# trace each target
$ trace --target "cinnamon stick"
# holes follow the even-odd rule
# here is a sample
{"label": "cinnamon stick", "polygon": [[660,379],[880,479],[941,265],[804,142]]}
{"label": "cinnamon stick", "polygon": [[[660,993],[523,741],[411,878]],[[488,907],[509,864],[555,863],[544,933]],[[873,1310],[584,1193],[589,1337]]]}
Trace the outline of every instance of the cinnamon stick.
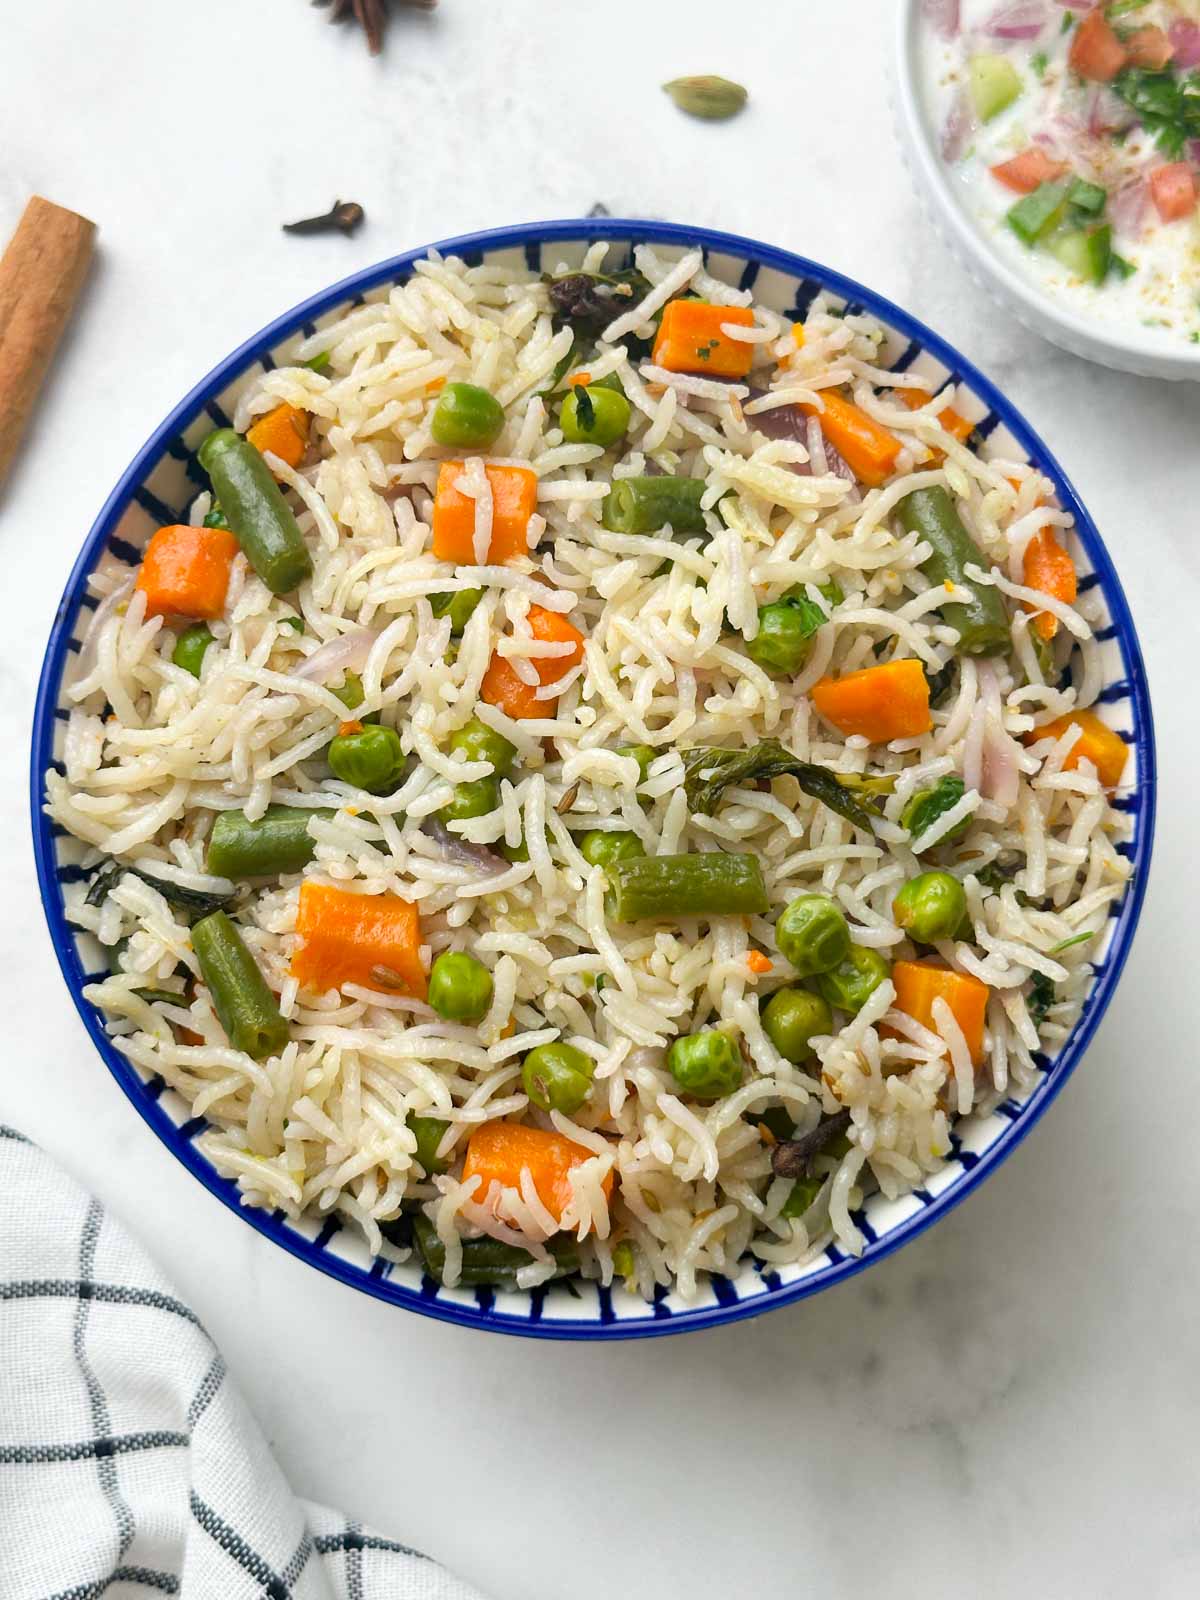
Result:
{"label": "cinnamon stick", "polygon": [[0,485],[4,482],[16,454],[46,372],[67,325],[90,262],[96,229],[92,221],[37,196],[31,199],[0,262]]}

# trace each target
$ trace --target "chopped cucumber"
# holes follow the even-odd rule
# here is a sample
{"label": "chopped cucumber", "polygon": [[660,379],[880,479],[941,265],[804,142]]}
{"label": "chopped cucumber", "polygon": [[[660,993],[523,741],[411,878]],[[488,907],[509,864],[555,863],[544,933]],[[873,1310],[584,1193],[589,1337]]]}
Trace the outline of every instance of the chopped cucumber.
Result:
{"label": "chopped cucumber", "polygon": [[1065,229],[1052,236],[1046,243],[1047,250],[1066,267],[1086,282],[1100,284],[1107,275],[1111,260],[1111,229],[1105,224],[1089,230]]}
{"label": "chopped cucumber", "polygon": [[1006,56],[994,54],[979,54],[971,57],[968,67],[970,94],[976,112],[982,122],[988,122],[1014,102],[1021,93],[1021,79],[1016,69]]}
{"label": "chopped cucumber", "polygon": [[1099,185],[1088,182],[1082,179],[1075,179],[1071,184],[1067,194],[1068,203],[1074,208],[1091,216],[1098,216],[1103,213],[1107,199],[1107,191]]}
{"label": "chopped cucumber", "polygon": [[1065,182],[1043,183],[1011,207],[1007,214],[1009,226],[1025,244],[1031,247],[1047,235],[1061,222],[1066,209],[1068,186]]}

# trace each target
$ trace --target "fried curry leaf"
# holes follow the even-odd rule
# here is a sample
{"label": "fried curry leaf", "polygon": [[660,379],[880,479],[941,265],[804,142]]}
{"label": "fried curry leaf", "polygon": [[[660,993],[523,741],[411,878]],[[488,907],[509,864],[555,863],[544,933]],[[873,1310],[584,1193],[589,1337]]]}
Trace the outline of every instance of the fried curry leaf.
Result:
{"label": "fried curry leaf", "polygon": [[867,833],[872,833],[871,813],[880,811],[878,797],[894,786],[894,777],[865,778],[858,775],[840,774],[818,764],[800,760],[776,740],[765,740],[745,750],[699,747],[683,751],[685,790],[692,812],[709,815],[716,811],[726,789],[786,775],[794,776],[804,792]]}
{"label": "fried curry leaf", "polygon": [[957,662],[953,657],[937,671],[926,671],[926,676],[929,684],[930,704],[932,708],[940,708],[948,699],[953,688],[957,674]]}
{"label": "fried curry leaf", "polygon": [[86,897],[86,904],[94,906],[102,903],[126,873],[134,875],[158,891],[175,908],[200,917],[228,907],[236,897],[236,892],[221,894],[190,889],[118,861],[110,860],[99,868],[91,880]]}
{"label": "fried curry leaf", "polygon": [[1040,1030],[1046,1019],[1049,1009],[1055,1002],[1055,990],[1053,982],[1042,973],[1034,973],[1026,999],[1028,1014],[1035,1027]]}

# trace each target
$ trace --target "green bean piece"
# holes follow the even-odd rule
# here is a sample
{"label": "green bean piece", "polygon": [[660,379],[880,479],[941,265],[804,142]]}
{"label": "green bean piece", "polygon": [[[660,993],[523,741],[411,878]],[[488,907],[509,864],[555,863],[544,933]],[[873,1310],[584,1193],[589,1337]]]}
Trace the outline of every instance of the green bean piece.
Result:
{"label": "green bean piece", "polygon": [[255,821],[248,820],[242,811],[220,811],[214,822],[206,853],[206,869],[209,873],[236,881],[299,872],[314,859],[316,843],[308,827],[313,816],[328,818],[333,812],[273,804]]}
{"label": "green bean piece", "polygon": [[327,348],[299,365],[318,374],[322,372],[330,365],[331,353]]}
{"label": "green bean piece", "polygon": [[849,926],[839,906],[827,896],[816,894],[803,894],[792,900],[780,915],[776,924],[776,939],[779,950],[801,976],[811,976],[834,969],[846,958],[851,946]]}
{"label": "green bean piece", "polygon": [[487,389],[463,382],[450,382],[444,386],[439,396],[430,425],[433,438],[438,444],[452,448],[484,449],[493,444],[503,429],[505,418],[502,406]]}
{"label": "green bean piece", "polygon": [[758,631],[754,639],[747,641],[745,647],[747,655],[772,676],[791,677],[799,673],[811,654],[816,633],[827,619],[820,607],[807,596],[792,594],[758,609]]}
{"label": "green bean piece", "polygon": [[704,1100],[717,1100],[733,1092],[742,1084],[743,1066],[740,1050],[728,1035],[718,1030],[710,1029],[676,1039],[669,1050],[667,1063],[670,1071],[682,1089],[694,1098]]}
{"label": "green bean piece", "polygon": [[611,389],[596,386],[574,385],[565,397],[560,408],[559,421],[565,440],[572,443],[592,444],[607,448],[622,438],[628,429],[631,417],[630,403],[623,394]]}
{"label": "green bean piece", "polygon": [[517,754],[516,747],[502,735],[475,716],[451,735],[448,744],[449,751],[460,753],[469,761],[485,761],[490,763],[497,778],[510,775]]}
{"label": "green bean piece", "polygon": [[832,1018],[829,1006],[823,998],[802,988],[783,988],[772,995],[763,1008],[762,1019],[764,1031],[781,1056],[792,1064],[798,1064],[811,1058],[815,1053],[811,1040],[816,1036],[832,1032]]}
{"label": "green bean piece", "polygon": [[453,798],[440,812],[441,819],[446,823],[471,819],[489,814],[497,808],[500,802],[499,783],[495,776],[459,783],[455,788]]}
{"label": "green bean piece", "polygon": [[827,1180],[827,1176],[814,1174],[795,1181],[779,1212],[779,1216],[784,1219],[793,1219],[801,1217],[816,1200]]}
{"label": "green bean piece", "polygon": [[438,1158],[437,1151],[442,1139],[450,1125],[445,1119],[430,1115],[409,1112],[405,1123],[416,1139],[415,1157],[428,1176],[444,1173],[448,1167],[448,1161]]}
{"label": "green bean piece", "polygon": [[493,983],[491,974],[485,965],[468,952],[442,952],[433,962],[428,983],[428,1003],[439,1016],[446,1020],[476,1023],[483,1019],[492,1001]]}
{"label": "green bean piece", "polygon": [[219,429],[208,435],[199,448],[198,457],[210,480],[230,527],[254,571],[274,594],[286,594],[312,575],[311,558],[295,518],[260,452],[232,429]]}
{"label": "green bean piece", "polygon": [[890,977],[891,969],[886,959],[875,949],[862,946],[852,946],[846,958],[834,969],[818,975],[816,982],[820,993],[832,1007],[854,1014],[859,1011],[876,988]]}
{"label": "green bean piece", "polygon": [[304,619],[298,615],[290,615],[281,619],[279,626],[286,627],[298,635],[304,633],[305,627]]}
{"label": "green bean piece", "polygon": [[338,686],[327,685],[331,693],[350,710],[356,710],[363,702],[365,695],[361,677],[355,672],[346,670],[342,683]]}
{"label": "green bean piece", "polygon": [[554,1110],[570,1117],[583,1106],[591,1094],[595,1062],[582,1051],[561,1041],[553,1041],[530,1051],[525,1058],[522,1069],[523,1087],[531,1102],[546,1112]]}
{"label": "green bean piece", "polygon": [[899,501],[897,512],[906,531],[918,533],[933,549],[920,568],[933,586],[949,581],[972,590],[973,598],[967,602],[948,602],[940,608],[944,621],[959,632],[958,650],[968,655],[1000,654],[1011,648],[1010,623],[1002,594],[994,584],[981,584],[966,575],[965,568],[970,563],[987,572],[990,564],[966,530],[947,490],[939,484],[914,491]]}
{"label": "green bean piece", "polygon": [[[485,1286],[516,1291],[518,1287],[517,1276],[519,1269],[534,1265],[534,1258],[528,1252],[487,1237],[462,1240],[462,1265],[459,1282],[463,1287]],[[426,1273],[437,1282],[442,1282],[445,1270],[445,1247],[434,1226],[422,1212],[418,1211],[412,1217],[413,1234]],[[573,1234],[559,1235],[546,1244],[557,1263],[556,1278],[577,1272],[579,1265],[578,1246]]]}
{"label": "green bean piece", "polygon": [[371,723],[355,732],[337,735],[328,746],[327,757],[331,769],[337,778],[373,794],[387,794],[395,789],[403,772],[405,761],[400,738],[393,728]]}
{"label": "green bean piece", "polygon": [[610,491],[602,503],[601,522],[606,530],[628,534],[643,534],[659,531],[669,524],[675,534],[705,533],[706,525],[700,503],[706,488],[704,479],[666,476],[642,476],[614,480]]}
{"label": "green bean piece", "polygon": [[192,944],[218,1019],[232,1046],[257,1060],[278,1054],[289,1041],[289,1027],[279,1011],[277,1001],[236,927],[226,914],[219,910],[201,919],[191,929]]}
{"label": "green bean piece", "polygon": [[[955,775],[943,775],[934,786],[916,791],[903,808],[900,819],[901,825],[908,830],[914,845],[919,845],[921,837],[943,815],[963,798],[965,787],[963,780]],[[960,840],[970,829],[973,819],[969,815],[957,823],[936,842],[938,847]]]}
{"label": "green bean piece", "polygon": [[967,911],[966,896],[962,884],[951,874],[940,871],[929,871],[916,876],[903,885],[893,901],[893,915],[896,923],[916,943],[931,944],[939,940],[956,937]]}
{"label": "green bean piece", "polygon": [[652,747],[648,745],[623,745],[618,748],[616,753],[622,756],[632,758],[637,762],[639,770],[638,786],[644,783],[648,775],[649,767],[659,753]]}
{"label": "green bean piece", "polygon": [[451,632],[454,637],[461,636],[470,617],[483,597],[484,592],[481,587],[462,590],[438,592],[430,596],[431,611],[436,619],[449,614],[451,621]]}
{"label": "green bean piece", "polygon": [[206,623],[195,623],[183,630],[176,643],[172,656],[172,663],[187,671],[198,679],[201,674],[203,659],[208,648],[214,641],[214,636]]}
{"label": "green bean piece", "polygon": [[755,855],[715,852],[634,858],[615,862],[605,870],[614,894],[614,911],[618,921],[766,913],[769,903],[759,861]]}
{"label": "green bean piece", "polygon": [[645,856],[644,846],[636,834],[626,830],[592,830],[585,834],[580,843],[580,852],[590,865],[603,867],[606,871],[616,861],[636,859]]}

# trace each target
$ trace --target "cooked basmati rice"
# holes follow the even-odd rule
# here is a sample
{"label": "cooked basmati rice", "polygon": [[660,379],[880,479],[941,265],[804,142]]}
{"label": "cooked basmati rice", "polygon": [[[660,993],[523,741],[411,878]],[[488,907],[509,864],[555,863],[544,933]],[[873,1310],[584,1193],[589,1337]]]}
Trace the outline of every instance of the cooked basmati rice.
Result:
{"label": "cooked basmati rice", "polygon": [[[199,679],[171,664],[177,629],[152,617],[120,568],[92,576],[98,606],[71,685],[62,772],[47,774],[50,814],[99,853],[195,890],[233,889],[204,871],[206,841],[217,811],[310,806],[317,856],[305,876],[415,903],[426,963],[448,948],[471,950],[493,973],[492,1007],[477,1028],[445,1021],[419,999],[352,986],[316,996],[292,978],[299,873],[249,895],[239,924],[291,1027],[281,1055],[260,1064],[228,1046],[199,975],[186,920],[153,885],[127,874],[98,906],[69,890],[70,916],[113,951],[113,974],[88,988],[120,1050],[143,1071],[157,1073],[213,1125],[202,1146],[252,1205],[347,1216],[378,1253],[403,1206],[425,1206],[445,1251],[444,1282],[458,1281],[464,1238],[484,1233],[530,1252],[518,1282],[530,1288],[556,1271],[546,1244],[559,1226],[531,1181],[483,1194],[456,1174],[471,1131],[496,1117],[528,1120],[584,1146],[562,1222],[578,1236],[582,1273],[611,1282],[621,1240],[630,1287],[695,1293],[701,1273],[734,1273],[748,1250],[772,1266],[805,1260],[833,1238],[851,1252],[864,1248],[854,1212],[865,1192],[906,1193],[944,1161],[953,1119],[1034,1085],[1033,1053],[1066,1037],[1089,985],[1088,946],[1054,947],[1102,923],[1126,884],[1125,823],[1088,765],[1064,771],[1074,732],[1026,746],[1032,727],[1094,701],[1101,687],[1093,595],[1045,606],[1063,624],[1049,652],[1034,650],[1024,612],[1014,612],[1014,654],[983,669],[968,658],[929,735],[872,748],[818,720],[806,693],[822,676],[912,654],[937,671],[958,639],[936,610],[949,596],[919,571],[929,548],[891,522],[897,502],[914,487],[948,484],[989,566],[968,575],[1024,602],[1020,553],[1038,526],[1070,527],[1047,481],[1022,462],[983,458],[946,432],[929,406],[912,412],[876,389],[918,382],[880,369],[882,329],[816,298],[799,349],[788,324],[765,308],[728,332],[754,352],[751,379],[732,385],[664,370],[620,340],[651,332],[655,310],[684,289],[733,305],[751,298],[707,277],[695,250],[675,260],[640,246],[636,259],[652,290],[605,330],[588,371],[620,377],[634,416],[620,454],[564,443],[548,387],[571,346],[536,275],[431,256],[400,284],[304,341],[298,359],[328,351],[326,368],[277,367],[246,387],[237,426],[285,400],[311,415],[314,444],[300,469],[269,461],[291,493],[315,568],[296,605],[268,592],[241,557]],[[755,916],[627,926],[609,918],[604,872],[583,859],[574,832],[628,829],[651,855],[725,848],[758,856],[774,909],[808,890],[836,898],[858,942],[896,957],[911,949],[891,910],[899,884],[935,860],[965,881],[971,930],[935,954],[994,988],[979,1067],[948,1005],[935,1001],[935,1033],[898,1010],[887,982],[800,1067],[782,1059],[759,1022],[759,1001],[788,980],[771,919]],[[487,385],[507,409],[490,461],[531,466],[540,485],[528,557],[488,566],[494,500],[480,458],[469,459],[457,487],[474,500],[474,567],[461,572],[430,554],[430,516],[440,450],[429,431],[436,391],[447,378]],[[748,746],[769,735],[808,761],[896,778],[870,841],[789,778],[729,792],[715,816],[690,813],[677,748]],[[345,708],[322,682],[297,670],[321,648],[366,630],[360,709],[398,731],[412,766],[395,794],[375,797],[330,776],[322,755]],[[840,384],[903,441],[897,473],[880,489],[863,489],[831,465],[817,413],[794,439],[767,439],[755,422]],[[651,471],[704,477],[707,537],[629,536],[600,527],[600,504],[613,478]],[[568,613],[587,638],[585,660],[538,690],[544,713],[521,722],[480,701],[480,682],[496,650],[529,685],[565,646],[537,642],[526,623],[530,601]],[[427,832],[457,780],[486,774],[446,754],[448,736],[475,713],[517,746],[518,764],[493,813]],[[816,1158],[819,1192],[801,1217],[780,1217],[788,1192],[756,1117],[782,1104],[801,1133],[843,1108],[851,1114],[846,1149]],[[829,617],[796,679],[771,678],[740,647],[757,633],[759,607],[798,585]],[[738,1036],[747,1064],[742,1089],[714,1105],[687,1099],[665,1064],[672,1038],[713,1024]],[[521,1084],[521,1057],[561,1038],[595,1062],[595,1092],[573,1120],[531,1108]],[[967,769],[973,779],[961,801],[913,840],[899,817],[916,788]],[[416,1162],[410,1114],[444,1118],[446,1175],[430,1179]],[[484,594],[455,644],[429,597],[479,587]],[[658,754],[642,785],[621,744],[651,744]],[[1028,1010],[1034,975],[1054,988],[1040,1023]],[[188,974],[177,1004],[140,996]],[[1004,756],[1008,799],[981,793]],[[758,980],[745,960],[751,948],[768,953],[774,971]],[[524,841],[529,859],[505,863],[492,851]]]}

